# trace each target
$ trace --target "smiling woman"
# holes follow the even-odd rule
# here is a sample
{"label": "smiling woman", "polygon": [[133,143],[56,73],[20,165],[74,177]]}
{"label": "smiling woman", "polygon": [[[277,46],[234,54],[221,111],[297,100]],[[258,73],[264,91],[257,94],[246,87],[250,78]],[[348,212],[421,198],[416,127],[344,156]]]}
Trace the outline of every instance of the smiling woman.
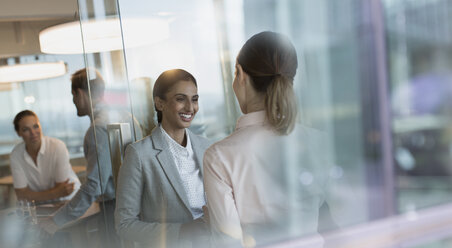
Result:
{"label": "smiling woman", "polygon": [[166,71],[159,76],[154,87],[154,96],[155,106],[158,116],[158,121],[166,132],[175,140],[179,143],[185,146],[186,142],[184,138],[184,129],[189,127],[199,108],[198,103],[197,84],[195,78],[186,71],[179,69],[174,70]]}
{"label": "smiling woman", "polygon": [[187,71],[180,69],[164,71],[155,82],[153,94],[159,125],[153,130],[151,135],[138,142],[128,146],[123,165],[120,170],[118,182],[115,221],[118,232],[123,238],[140,243],[145,246],[158,244],[173,247],[181,243],[191,242],[194,247],[200,247],[208,237],[208,230],[207,225],[203,218],[203,208],[206,203],[202,178],[202,160],[204,152],[211,143],[206,139],[191,133],[188,129],[198,110],[198,97],[196,79]]}

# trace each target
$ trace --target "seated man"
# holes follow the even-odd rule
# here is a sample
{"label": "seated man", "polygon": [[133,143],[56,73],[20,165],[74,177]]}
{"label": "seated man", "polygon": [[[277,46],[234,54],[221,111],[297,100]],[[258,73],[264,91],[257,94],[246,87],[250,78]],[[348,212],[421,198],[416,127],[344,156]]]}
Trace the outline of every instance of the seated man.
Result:
{"label": "seated man", "polygon": [[80,182],[73,170],[69,162],[69,156],[67,148],[63,142],[54,138],[43,136],[39,120],[36,114],[29,110],[25,110],[18,113],[14,120],[14,126],[17,133],[24,141],[15,146],[10,156],[10,161],[15,191],[19,200],[33,200],[38,202],[54,200],[70,200],[80,186]]}

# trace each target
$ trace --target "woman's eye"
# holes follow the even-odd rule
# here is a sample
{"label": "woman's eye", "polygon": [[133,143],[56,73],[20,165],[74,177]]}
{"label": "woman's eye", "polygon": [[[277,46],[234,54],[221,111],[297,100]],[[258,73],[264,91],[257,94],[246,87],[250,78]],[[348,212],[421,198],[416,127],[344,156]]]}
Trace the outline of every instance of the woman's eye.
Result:
{"label": "woman's eye", "polygon": [[176,101],[181,102],[185,101],[184,100],[184,98],[176,98]]}

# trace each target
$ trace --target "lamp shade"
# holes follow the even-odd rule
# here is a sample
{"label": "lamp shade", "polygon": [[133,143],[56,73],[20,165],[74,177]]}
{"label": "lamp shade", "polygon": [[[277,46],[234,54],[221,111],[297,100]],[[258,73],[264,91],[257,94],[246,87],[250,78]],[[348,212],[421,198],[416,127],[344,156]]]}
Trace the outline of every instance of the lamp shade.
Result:
{"label": "lamp shade", "polygon": [[[40,48],[43,53],[56,54],[70,54],[93,53],[117,50],[123,49],[123,36],[125,47],[135,47],[159,42],[169,38],[169,29],[167,20],[151,18],[140,18],[122,19],[122,23],[118,18],[107,18],[109,19],[78,21],[53,26],[43,30],[39,34]],[[121,32],[121,23],[123,29],[123,33]]]}
{"label": "lamp shade", "polygon": [[20,82],[37,80],[56,77],[64,75],[67,71],[67,67],[63,61],[57,62],[44,62],[25,64],[8,65],[4,66],[0,66],[0,83]]}

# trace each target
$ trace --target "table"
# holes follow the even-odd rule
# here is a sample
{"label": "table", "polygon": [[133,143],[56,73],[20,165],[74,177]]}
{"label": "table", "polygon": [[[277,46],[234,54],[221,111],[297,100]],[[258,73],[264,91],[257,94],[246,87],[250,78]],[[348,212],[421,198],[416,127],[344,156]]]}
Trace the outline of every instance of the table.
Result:
{"label": "table", "polygon": [[86,166],[82,165],[74,165],[76,166],[72,166],[73,171],[78,175],[81,173],[85,172],[86,170]]}
{"label": "table", "polygon": [[[7,208],[9,209],[0,210],[0,234],[1,246],[6,245],[6,247],[29,247],[40,246],[38,244],[47,241],[40,239],[38,229],[30,222],[20,217],[16,214],[16,208]],[[88,236],[88,225],[92,219],[97,226],[97,217],[100,217],[99,213],[100,211],[99,203],[95,202],[90,207],[81,217],[63,226],[58,232],[65,233],[69,233],[72,243],[72,247],[90,247]],[[37,207],[38,220],[53,215],[65,203],[59,203],[55,204],[45,204]]]}
{"label": "table", "polygon": [[62,229],[59,230],[59,232],[69,232],[71,236],[72,243],[72,247],[91,247],[92,245],[89,241],[89,237],[88,233],[92,231],[89,228],[89,221],[91,220],[95,221],[97,229],[99,229],[98,224],[96,217],[103,217],[98,215],[100,208],[99,203],[94,202],[86,212],[79,218],[75,220],[64,225]]}
{"label": "table", "polygon": [[10,207],[14,205],[16,201],[16,196],[14,190],[13,183],[13,179],[11,175],[3,177],[0,178],[0,186],[4,186],[8,189],[4,192],[3,197],[4,201]]}
{"label": "table", "polygon": [[0,185],[12,185],[13,183],[13,179],[11,175],[7,176],[0,178]]}
{"label": "table", "polygon": [[[13,185],[13,179],[12,175],[8,175],[0,178],[0,185],[4,185],[8,186]],[[72,166],[73,171],[77,174],[77,175],[86,171],[86,166],[78,165],[76,166]]]}

